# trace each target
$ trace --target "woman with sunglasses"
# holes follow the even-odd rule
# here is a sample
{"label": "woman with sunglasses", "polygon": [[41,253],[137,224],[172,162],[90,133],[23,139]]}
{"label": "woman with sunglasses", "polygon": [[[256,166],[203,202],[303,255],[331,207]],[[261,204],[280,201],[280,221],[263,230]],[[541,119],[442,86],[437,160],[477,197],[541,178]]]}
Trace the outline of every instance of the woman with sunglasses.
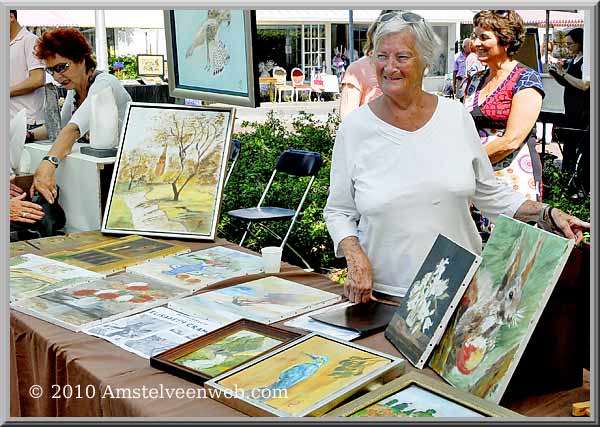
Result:
{"label": "woman with sunglasses", "polygon": [[394,12],[393,16],[381,22],[374,34],[374,50],[372,61],[382,95],[352,112],[341,124],[337,132],[331,163],[330,192],[324,214],[337,256],[346,258],[348,266],[345,294],[352,302],[366,302],[379,296],[389,299],[403,296],[439,233],[476,253],[481,252],[482,242],[469,213],[469,206],[472,201],[493,219],[502,213],[523,221],[539,222],[543,226],[580,241],[589,224],[546,205],[533,201],[497,180],[487,155],[482,146],[471,116],[459,102],[428,93],[422,89],[425,70],[437,58],[440,47],[439,39],[428,24],[419,16],[409,12]]}
{"label": "woman with sunglasses", "polygon": [[378,85],[374,70],[372,65],[370,56],[373,49],[373,43],[372,38],[382,16],[392,16],[388,15],[393,10],[383,10],[378,18],[371,25],[368,29],[364,49],[365,56],[350,64],[346,71],[342,80],[342,89],[340,105],[340,116],[342,120],[352,111],[364,104],[367,103],[381,95],[381,91]]}
{"label": "woman with sunglasses", "polygon": [[472,37],[478,59],[488,67],[471,77],[467,85],[465,100],[465,106],[473,117],[482,142],[498,177],[512,188],[522,193],[530,200],[540,200],[541,162],[535,148],[535,127],[541,108],[544,91],[540,74],[536,71],[519,63],[513,58],[525,40],[525,31],[522,19],[514,10],[483,10],[475,15],[473,21],[474,29]]}
{"label": "woman with sunglasses", "polygon": [[[89,98],[106,88],[111,88],[117,106],[119,118],[119,132],[123,121],[127,104],[131,98],[118,79],[108,73],[96,71],[96,63],[92,56],[92,49],[81,32],[71,28],[59,28],[43,33],[35,49],[35,55],[45,63],[47,72],[61,85],[68,90],[61,112],[61,120],[63,127],[56,140],[36,170],[31,191],[31,196],[37,189],[49,203],[53,203],[57,194],[55,174],[60,162],[69,154],[74,143],[81,137],[88,133],[90,126],[91,105]],[[44,126],[31,132],[27,139],[47,139],[47,130]]]}

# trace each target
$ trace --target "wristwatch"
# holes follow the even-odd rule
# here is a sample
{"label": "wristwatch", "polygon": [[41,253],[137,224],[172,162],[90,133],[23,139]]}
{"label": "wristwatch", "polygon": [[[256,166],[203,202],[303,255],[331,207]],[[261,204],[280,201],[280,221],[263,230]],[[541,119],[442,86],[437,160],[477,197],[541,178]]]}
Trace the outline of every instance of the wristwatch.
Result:
{"label": "wristwatch", "polygon": [[54,156],[45,156],[41,159],[43,160],[47,160],[48,161],[55,166],[56,169],[58,167],[60,163],[60,159],[58,157]]}

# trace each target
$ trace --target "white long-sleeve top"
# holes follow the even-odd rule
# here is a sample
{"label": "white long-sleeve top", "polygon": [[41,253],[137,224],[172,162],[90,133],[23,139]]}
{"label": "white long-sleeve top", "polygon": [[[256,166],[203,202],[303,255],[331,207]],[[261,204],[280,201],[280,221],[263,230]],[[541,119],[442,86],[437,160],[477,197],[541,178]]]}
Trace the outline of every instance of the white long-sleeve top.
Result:
{"label": "white long-sleeve top", "polygon": [[116,77],[105,72],[101,72],[96,77],[93,83],[90,85],[86,99],[82,102],[78,109],[74,112],[75,90],[68,90],[61,112],[61,120],[63,128],[67,123],[73,123],[77,125],[81,136],[87,133],[90,129],[91,99],[92,95],[99,93],[105,88],[110,87],[114,96],[117,107],[119,120],[118,129],[120,135],[123,122],[124,122],[127,104],[132,101],[131,97],[125,89],[120,81]]}
{"label": "white long-sleeve top", "polygon": [[371,262],[374,276],[374,290],[403,297],[439,233],[444,235],[475,253],[481,253],[482,242],[469,210],[471,200],[492,222],[501,213],[512,217],[524,200],[524,196],[496,179],[490,162],[482,146],[472,118],[462,105],[455,101],[438,96],[437,107],[430,120],[422,127],[414,132],[402,130],[379,119],[367,104],[352,112],[343,122],[338,130],[333,152],[330,182],[330,193],[323,213],[338,257],[344,256],[339,244],[347,236],[357,236],[362,247]]}

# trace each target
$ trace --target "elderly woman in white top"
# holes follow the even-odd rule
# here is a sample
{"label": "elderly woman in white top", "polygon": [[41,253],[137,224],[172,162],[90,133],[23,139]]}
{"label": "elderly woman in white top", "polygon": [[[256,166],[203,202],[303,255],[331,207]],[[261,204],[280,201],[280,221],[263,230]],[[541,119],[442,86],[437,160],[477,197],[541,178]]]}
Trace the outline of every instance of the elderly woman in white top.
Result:
{"label": "elderly woman in white top", "polygon": [[488,157],[482,147],[472,118],[460,103],[422,91],[424,70],[437,56],[440,41],[428,24],[419,16],[410,12],[392,12],[387,16],[382,16],[374,38],[373,64],[383,95],[351,113],[338,129],[332,159],[330,193],[324,213],[328,228],[334,243],[336,255],[346,257],[349,270],[344,292],[352,302],[368,302],[375,290],[392,299],[403,296],[438,234],[442,233],[459,244],[477,253],[481,252],[482,242],[469,212],[471,201],[491,219],[503,214],[528,222],[539,222],[568,237],[581,241],[589,224],[550,206],[529,200],[496,179]]}
{"label": "elderly woman in white top", "polygon": [[[53,145],[36,170],[31,191],[31,196],[37,189],[49,203],[53,203],[57,193],[55,175],[59,163],[69,154],[74,143],[89,131],[90,123],[91,105],[88,98],[108,87],[112,90],[117,106],[119,118],[119,131],[123,121],[127,104],[131,98],[118,79],[107,73],[96,71],[96,63],[92,56],[92,49],[81,32],[71,28],[59,28],[44,33],[36,46],[36,56],[45,62],[47,72],[51,74],[57,82],[67,89],[68,93],[61,112],[62,129]],[[45,127],[41,127],[28,134],[28,140],[43,139],[47,138],[47,131]]]}

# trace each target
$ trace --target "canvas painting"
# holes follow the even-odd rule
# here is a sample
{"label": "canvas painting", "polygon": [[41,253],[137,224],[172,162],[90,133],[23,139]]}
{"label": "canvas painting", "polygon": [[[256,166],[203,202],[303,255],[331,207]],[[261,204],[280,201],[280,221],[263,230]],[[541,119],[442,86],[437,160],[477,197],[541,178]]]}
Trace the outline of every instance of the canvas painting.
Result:
{"label": "canvas painting", "polygon": [[475,395],[498,403],[501,398],[573,247],[573,241],[552,234],[505,216],[500,216],[482,254],[482,263],[461,300],[441,340],[430,361],[430,366],[452,385]]}
{"label": "canvas painting", "polygon": [[409,418],[469,418],[492,417],[520,418],[517,413],[448,385],[439,379],[424,375],[416,371],[411,371],[367,393],[363,394],[328,413],[326,417],[366,417]]}
{"label": "canvas painting", "polygon": [[165,303],[172,299],[179,298],[189,295],[189,291],[154,281],[149,280],[134,274],[125,273],[64,289],[52,291],[38,296],[21,300],[12,305],[14,309],[75,331],[92,326],[97,323],[105,322],[130,315]]}
{"label": "canvas painting", "polygon": [[62,288],[76,285],[82,283],[103,278],[104,276],[100,274],[43,257],[32,254],[24,254],[10,259],[10,301],[13,302],[24,298],[31,297]]}
{"label": "canvas painting", "polygon": [[206,387],[212,387],[221,390],[237,390],[237,394],[245,403],[277,416],[295,416],[318,415],[326,411],[327,405],[335,400],[356,390],[357,386],[363,386],[387,371],[401,364],[401,360],[369,349],[316,334],[311,334],[226,373],[207,382]]}
{"label": "canvas painting", "polygon": [[406,294],[385,331],[385,337],[414,365],[419,369],[424,366],[431,352],[441,337],[452,314],[480,263],[480,257],[440,234],[436,239],[431,249],[426,257]]}
{"label": "canvas painting", "polygon": [[256,34],[255,11],[223,9],[197,10],[164,10],[168,62],[173,65],[169,71],[169,87],[172,96],[176,97],[197,99],[253,107],[257,106],[258,83],[254,76],[254,62],[252,44]]}
{"label": "canvas painting", "polygon": [[192,316],[211,320],[224,324],[244,318],[267,324],[269,324],[298,315],[311,310],[337,302],[342,298],[338,295],[277,277],[271,276],[249,282],[199,294],[168,303],[170,308]]}
{"label": "canvas painting", "polygon": [[46,257],[101,273],[110,273],[123,270],[128,266],[144,262],[150,258],[189,252],[188,247],[154,239],[134,235],[86,246],[80,249],[55,252],[47,255]]}
{"label": "canvas painting", "polygon": [[112,178],[102,226],[102,232],[210,240],[215,238],[234,117],[233,109],[229,107],[192,107],[168,104],[154,104],[130,103],[126,115],[126,121]]}
{"label": "canvas painting", "polygon": [[447,400],[416,385],[411,385],[403,390],[353,414],[352,417],[379,416],[406,417],[483,417],[478,413]]}
{"label": "canvas painting", "polygon": [[143,76],[164,76],[164,55],[137,55],[138,75]]}
{"label": "canvas painting", "polygon": [[136,266],[128,267],[128,271],[154,278],[161,281],[188,288],[194,291],[230,278],[259,273],[262,271],[262,259],[258,256],[223,247],[218,246],[212,248],[191,252],[186,254],[155,259]]}

